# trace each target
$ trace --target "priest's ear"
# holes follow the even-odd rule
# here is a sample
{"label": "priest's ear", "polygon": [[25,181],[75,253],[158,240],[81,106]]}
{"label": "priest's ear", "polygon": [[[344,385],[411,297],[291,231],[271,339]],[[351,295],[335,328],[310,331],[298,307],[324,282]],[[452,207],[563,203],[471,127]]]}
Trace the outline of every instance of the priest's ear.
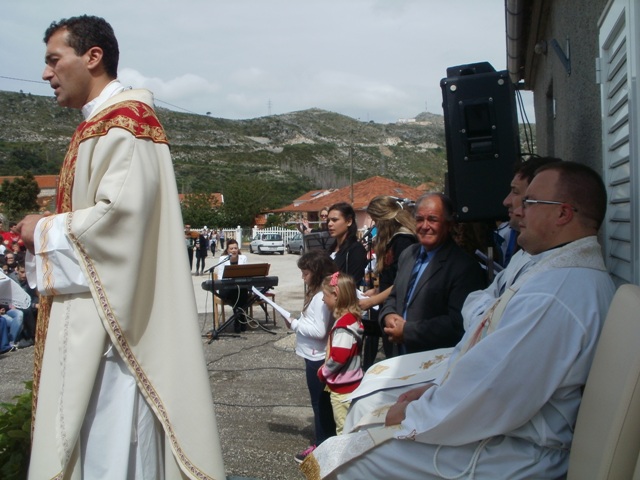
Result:
{"label": "priest's ear", "polygon": [[105,69],[102,61],[103,59],[103,51],[101,47],[97,46],[93,46],[86,51],[83,56],[87,69],[91,71],[94,75],[104,73]]}

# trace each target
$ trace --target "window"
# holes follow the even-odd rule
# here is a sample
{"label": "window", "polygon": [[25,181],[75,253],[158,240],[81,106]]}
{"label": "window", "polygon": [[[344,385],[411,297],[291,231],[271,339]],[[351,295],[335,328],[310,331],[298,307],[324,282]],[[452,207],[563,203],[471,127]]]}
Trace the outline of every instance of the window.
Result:
{"label": "window", "polygon": [[638,209],[638,168],[639,164],[638,147],[638,88],[630,80],[631,74],[639,65],[638,58],[637,39],[628,37],[634,29],[628,23],[636,21],[632,15],[631,9],[633,0],[613,0],[605,13],[599,26],[600,32],[599,42],[598,77],[601,88],[602,134],[603,142],[603,173],[608,192],[609,203],[604,228],[604,246],[607,265],[616,283],[640,283],[639,253],[640,244]]}

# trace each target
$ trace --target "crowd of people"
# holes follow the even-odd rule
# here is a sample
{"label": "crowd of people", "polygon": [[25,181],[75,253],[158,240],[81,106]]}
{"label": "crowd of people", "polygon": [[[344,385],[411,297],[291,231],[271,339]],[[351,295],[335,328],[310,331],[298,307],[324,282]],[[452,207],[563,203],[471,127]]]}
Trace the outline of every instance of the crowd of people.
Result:
{"label": "crowd of people", "polygon": [[[368,210],[378,229],[372,243],[377,263],[373,271],[381,281],[359,300],[360,312],[378,306],[377,323],[388,344],[382,351],[391,358],[399,354],[394,365],[400,377],[405,371],[407,386],[385,389],[354,399],[345,396],[333,412],[344,432],[323,439],[316,434],[316,442],[296,456],[307,478],[467,478],[556,478],[566,474],[572,429],[598,336],[615,289],[604,264],[596,236],[606,209],[606,190],[599,175],[586,166],[553,158],[533,158],[518,163],[504,204],[509,214],[507,245],[517,238],[517,247],[501,251],[504,269],[492,279],[477,260],[455,242],[459,239],[451,201],[443,194],[427,194],[416,201],[411,222],[407,223],[402,204],[389,197],[374,198]],[[306,330],[325,334],[328,347],[317,377],[323,380],[329,364],[333,375],[344,375],[358,383],[363,377],[354,374],[354,364],[344,352],[363,339],[344,326],[338,349],[343,355],[336,360],[333,337],[345,313],[334,313],[325,327]],[[446,352],[447,369],[426,384],[410,385],[414,371],[402,369],[413,355],[428,355],[431,351]],[[351,227],[351,215],[330,208],[327,227],[332,236]],[[299,326],[309,322],[304,310],[300,320],[291,322],[299,343],[305,342]],[[348,243],[337,240],[330,257],[338,258],[334,250],[346,252]],[[382,409],[382,424],[365,418]],[[343,261],[333,267],[344,272],[348,263]],[[502,235],[506,226],[497,224],[496,234]],[[390,280],[384,280],[387,269],[393,269]],[[317,336],[314,340],[319,347],[324,340]],[[317,314],[316,323],[327,317]],[[394,226],[385,223],[393,218]]]}
{"label": "crowd of people", "polygon": [[205,225],[201,231],[191,230],[191,225],[185,225],[184,229],[187,254],[189,261],[190,269],[193,270],[194,256],[196,260],[196,266],[195,275],[205,275],[206,260],[210,252],[215,258],[218,245],[222,256],[226,254],[225,241],[225,232],[221,229],[210,229]]}
{"label": "crowd of people", "polygon": [[[303,462],[327,437],[342,433],[349,403],[347,398],[359,385],[362,374],[373,362],[377,353],[378,338],[383,337],[385,355],[389,357],[429,349],[454,346],[464,333],[460,311],[462,302],[467,294],[485,286],[485,276],[478,262],[453,242],[454,208],[446,195],[432,193],[419,198],[412,209],[394,197],[382,196],[373,199],[366,210],[375,223],[372,238],[359,238],[355,212],[351,205],[343,202],[327,207],[320,212],[326,218],[324,228],[332,239],[323,250],[312,250],[304,254],[298,262],[307,290],[307,298],[299,319],[288,319],[287,323],[297,334],[297,353],[305,359],[308,386],[315,419],[316,438],[314,442],[295,456],[296,461]],[[347,300],[344,288],[348,277],[353,297]],[[324,275],[324,285],[330,284],[335,291],[321,289],[319,275]],[[368,287],[365,278],[367,270],[371,276]],[[327,276],[331,269],[340,273]],[[334,297],[341,293],[341,303]],[[367,351],[363,354],[365,339]],[[328,420],[333,414],[334,422]]]}
{"label": "crowd of people", "polygon": [[30,287],[26,278],[25,263],[25,247],[19,234],[16,230],[16,223],[12,222],[8,224],[9,229],[4,231],[5,220],[0,219],[0,237],[2,241],[0,248],[0,264],[5,277],[19,285],[31,298],[31,305],[26,308],[19,308],[12,303],[0,304],[0,354],[6,353],[31,346],[34,344],[37,315],[39,303],[38,295],[35,289]]}
{"label": "crowd of people", "polygon": [[[303,358],[314,419],[315,439],[294,457],[309,478],[379,478],[380,472],[391,478],[439,478],[444,475],[437,462],[452,466],[454,475],[483,472],[478,478],[491,478],[492,472],[506,472],[508,478],[527,478],[551,471],[556,476],[566,471],[571,428],[601,326],[614,290],[595,238],[603,217],[607,197],[600,177],[587,167],[553,158],[534,157],[517,163],[505,204],[510,222],[495,224],[496,263],[503,269],[495,277],[487,273],[492,264],[475,257],[470,225],[456,225],[454,205],[445,194],[426,193],[412,205],[390,196],[375,197],[366,210],[373,223],[364,238],[359,238],[355,211],[347,202],[333,205],[320,211],[325,222],[316,229],[302,228],[303,234],[324,230],[332,240],[322,248],[308,250],[298,261],[306,293],[300,317],[286,319],[287,326],[296,334],[296,353]],[[378,354],[378,338],[382,337],[384,357],[401,359],[434,351],[446,351],[451,358],[445,375],[425,385],[389,389],[351,401],[350,395],[357,389]],[[378,409],[392,397],[384,425],[360,423],[363,416]],[[530,372],[544,392],[520,391],[519,372]],[[524,407],[505,413],[492,407],[505,398],[518,398]],[[575,362],[557,364],[554,353],[565,340]],[[577,304],[569,300],[580,288],[594,293],[590,301]],[[410,460],[412,454],[431,459],[418,466]],[[549,436],[538,436],[532,429],[543,423]],[[562,411],[562,418],[547,418],[551,409]],[[553,342],[543,343],[547,334],[556,335]],[[476,419],[473,427],[465,425],[468,418]],[[545,361],[534,360],[542,351]],[[359,452],[353,445],[368,445]],[[456,464],[471,466],[456,471]]]}
{"label": "crowd of people", "polygon": [[[567,469],[572,426],[600,330],[615,288],[604,266],[596,235],[605,215],[606,191],[599,175],[584,165],[548,158],[535,157],[517,162],[505,204],[510,221],[496,222],[492,245],[473,245],[473,226],[456,224],[454,206],[446,195],[429,192],[410,205],[392,196],[374,197],[366,210],[373,222],[364,238],[358,238],[355,210],[346,202],[322,209],[323,224],[316,229],[300,228],[304,234],[325,230],[333,241],[303,254],[298,262],[306,292],[300,317],[286,319],[286,324],[296,335],[296,353],[304,359],[307,385],[313,412],[315,437],[309,446],[293,456],[309,478],[438,478],[449,475],[491,478],[494,473],[511,478],[561,476]],[[350,396],[359,386],[376,357],[381,336],[385,358],[398,358],[401,374],[411,355],[445,351],[449,361],[445,374],[424,385],[391,388],[352,401]],[[361,420],[391,398],[383,424],[362,424]],[[488,271],[493,264],[471,254],[481,246],[495,248],[496,273]],[[522,388],[519,377],[526,371],[540,388]],[[567,349],[572,360],[559,363],[555,352]],[[590,291],[590,300],[575,302],[577,291]],[[547,435],[536,434],[537,425],[543,425]],[[411,458],[429,459],[417,465]],[[494,408],[498,402],[511,410]],[[484,232],[476,238],[492,239]],[[548,416],[555,409],[561,417]]]}

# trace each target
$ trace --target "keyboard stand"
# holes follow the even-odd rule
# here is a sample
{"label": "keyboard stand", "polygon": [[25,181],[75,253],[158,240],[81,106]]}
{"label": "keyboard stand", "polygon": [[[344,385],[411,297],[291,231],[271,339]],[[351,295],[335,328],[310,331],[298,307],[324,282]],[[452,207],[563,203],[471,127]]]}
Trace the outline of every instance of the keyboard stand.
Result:
{"label": "keyboard stand", "polygon": [[[219,338],[221,332],[234,323],[236,319],[240,319],[244,313],[248,312],[250,307],[261,298],[250,290],[247,300],[244,306],[235,306],[233,309],[233,315],[229,318],[217,329],[213,329],[205,335],[209,338],[208,345]],[[263,330],[277,336],[277,332],[272,331],[264,327],[260,322],[256,322],[259,327]],[[260,290],[263,295],[271,287],[266,287]],[[240,337],[240,335],[234,334],[233,337]]]}

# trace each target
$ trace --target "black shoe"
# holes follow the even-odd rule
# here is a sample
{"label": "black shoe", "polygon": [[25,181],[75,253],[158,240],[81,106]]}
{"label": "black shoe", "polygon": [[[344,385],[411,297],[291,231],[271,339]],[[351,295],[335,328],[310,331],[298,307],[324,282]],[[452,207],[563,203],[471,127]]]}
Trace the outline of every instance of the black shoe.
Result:
{"label": "black shoe", "polygon": [[32,346],[34,345],[34,341],[31,339],[23,339],[18,342],[17,347],[19,349],[27,348]]}

